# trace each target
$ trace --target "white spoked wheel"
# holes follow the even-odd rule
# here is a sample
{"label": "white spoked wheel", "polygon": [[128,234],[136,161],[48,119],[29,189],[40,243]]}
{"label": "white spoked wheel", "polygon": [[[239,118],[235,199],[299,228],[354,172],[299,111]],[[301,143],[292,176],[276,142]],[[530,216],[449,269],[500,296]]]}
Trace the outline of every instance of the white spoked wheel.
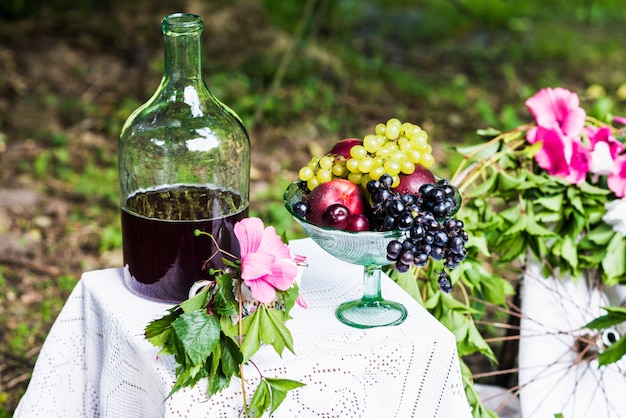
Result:
{"label": "white spoked wheel", "polygon": [[561,416],[569,418],[604,417],[626,417],[626,357],[613,364],[599,367],[597,357],[605,349],[620,338],[626,330],[618,328],[600,330],[584,329],[584,325],[605,313],[602,307],[609,305],[618,306],[626,302],[626,286],[603,288],[599,279],[591,274],[576,279],[568,278],[542,277],[541,266],[535,263],[528,263],[519,291],[521,303],[519,307],[511,306],[509,313],[519,325],[501,325],[508,328],[510,336],[498,339],[518,343],[517,361],[514,367],[489,373],[476,374],[475,378],[483,376],[513,374],[517,375],[517,384],[492,394],[482,391],[482,398],[485,403],[503,417],[537,418]]}

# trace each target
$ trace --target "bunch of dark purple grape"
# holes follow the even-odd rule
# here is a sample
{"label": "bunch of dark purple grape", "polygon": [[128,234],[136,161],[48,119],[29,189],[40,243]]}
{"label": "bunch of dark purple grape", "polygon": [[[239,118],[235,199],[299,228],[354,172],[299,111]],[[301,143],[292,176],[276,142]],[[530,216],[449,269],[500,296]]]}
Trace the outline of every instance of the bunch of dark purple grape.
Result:
{"label": "bunch of dark purple grape", "polygon": [[[468,239],[463,222],[452,217],[458,209],[457,190],[446,180],[441,180],[435,184],[425,184],[420,187],[419,194],[403,194],[391,190],[391,176],[384,175],[378,180],[371,181],[366,185],[372,201],[372,217],[378,231],[399,230],[406,231],[403,240],[394,240],[389,243],[387,249],[387,259],[395,263],[396,271],[405,272],[413,265],[420,267],[425,266],[429,259],[444,260],[444,269],[455,269],[466,256],[465,245]],[[438,279],[439,288],[446,293],[451,292],[452,288],[447,272],[442,269]]]}

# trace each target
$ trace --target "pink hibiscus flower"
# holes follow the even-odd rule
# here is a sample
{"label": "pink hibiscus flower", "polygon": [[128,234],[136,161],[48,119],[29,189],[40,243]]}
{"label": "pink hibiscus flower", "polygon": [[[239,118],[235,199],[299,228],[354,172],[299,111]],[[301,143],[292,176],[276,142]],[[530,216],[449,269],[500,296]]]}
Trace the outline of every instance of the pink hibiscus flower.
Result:
{"label": "pink hibiscus flower", "polygon": [[271,303],[276,297],[276,289],[284,291],[292,287],[298,275],[299,270],[296,262],[305,259],[301,256],[292,257],[290,250],[282,241],[272,226],[265,228],[263,222],[258,218],[245,218],[234,225],[234,232],[239,242],[241,255],[241,278],[250,289],[252,296],[261,303]]}
{"label": "pink hibiscus flower", "polygon": [[578,184],[584,180],[589,169],[589,152],[578,138],[574,139],[569,139],[563,136],[558,130],[538,127],[535,133],[536,141],[543,141],[543,146],[534,157],[538,165],[552,175],[565,178],[570,184]]}
{"label": "pink hibiscus flower", "polygon": [[[537,124],[540,127],[551,129],[555,129],[567,138],[573,138],[579,136],[582,131],[585,122],[586,114],[584,109],[580,107],[578,95],[568,90],[561,88],[545,88],[540,90],[525,102],[528,109],[534,117]],[[538,142],[532,134],[528,139],[530,143]],[[533,133],[537,130],[530,130],[529,134]]]}
{"label": "pink hibiscus flower", "polygon": [[607,184],[609,189],[614,192],[617,197],[622,198],[626,196],[626,154],[622,154],[614,160],[614,168],[611,174],[608,175],[607,180]]}
{"label": "pink hibiscus flower", "polygon": [[592,173],[603,175],[609,174],[613,171],[614,161],[624,150],[624,145],[613,136],[611,129],[604,127],[599,128],[594,126],[590,126],[584,129],[590,141],[591,155],[591,159],[589,168]]}

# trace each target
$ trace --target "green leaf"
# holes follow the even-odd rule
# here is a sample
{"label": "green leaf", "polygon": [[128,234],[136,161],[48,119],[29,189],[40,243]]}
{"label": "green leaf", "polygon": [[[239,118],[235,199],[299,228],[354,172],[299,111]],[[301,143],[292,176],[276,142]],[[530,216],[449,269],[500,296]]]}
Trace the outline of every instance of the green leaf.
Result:
{"label": "green leaf", "polygon": [[609,313],[605,315],[601,316],[594,319],[584,326],[585,328],[598,329],[608,328],[626,321],[626,308],[620,307],[606,306],[602,308]]}
{"label": "green leaf", "polygon": [[271,403],[270,412],[270,416],[282,403],[286,396],[288,391],[296,389],[300,387],[304,386],[304,384],[300,382],[294,380],[273,378],[265,378],[270,388]]}
{"label": "green leaf", "polygon": [[261,417],[264,413],[269,407],[271,402],[271,398],[270,387],[266,380],[262,379],[257,387],[251,400],[250,407],[251,413],[255,416]]}
{"label": "green leaf", "polygon": [[517,188],[521,184],[525,181],[525,175],[523,174],[519,176],[514,176],[505,171],[499,171],[499,184],[502,190],[509,190]]}
{"label": "green leaf", "polygon": [[606,251],[606,255],[602,262],[602,267],[605,273],[609,278],[614,277],[621,277],[626,275],[626,239],[620,234],[615,234],[609,243]]}
{"label": "green leaf", "polygon": [[598,356],[598,360],[599,366],[604,366],[616,362],[622,358],[626,353],[626,333],[616,342],[606,349]]}
{"label": "green leaf", "polygon": [[223,372],[226,376],[233,376],[239,374],[239,367],[243,360],[243,356],[239,347],[236,342],[229,337],[222,333],[220,337],[220,343],[222,347],[222,352],[221,365]]}
{"label": "green leaf", "polygon": [[209,287],[205,287],[194,296],[180,303],[180,306],[185,313],[186,313],[202,309],[206,307],[207,300],[208,290],[211,286],[207,286]]}
{"label": "green leaf", "polygon": [[294,352],[292,335],[284,323],[284,313],[278,310],[265,308],[265,305],[261,305],[257,310],[262,309],[262,315],[260,321],[260,338],[265,344],[272,345],[277,353],[281,355],[286,346],[292,353]]}
{"label": "green leaf", "polygon": [[243,362],[246,362],[257,352],[260,347],[260,338],[259,334],[260,330],[260,309],[259,308],[242,320],[242,331],[245,337],[241,346],[241,352],[243,356]]}
{"label": "green leaf", "polygon": [[223,317],[229,317],[238,314],[238,305],[233,292],[233,282],[230,274],[222,274],[217,276],[216,275],[217,290],[214,296],[212,308],[217,314]]}
{"label": "green leaf", "polygon": [[578,260],[577,249],[576,245],[570,236],[565,236],[562,241],[561,250],[561,257],[567,261],[574,271],[578,266]]}
{"label": "green leaf", "polygon": [[551,211],[556,212],[561,212],[564,198],[563,194],[558,194],[553,196],[545,196],[541,198],[535,200],[534,203],[538,204]]}
{"label": "green leaf", "polygon": [[203,363],[213,350],[220,338],[220,333],[219,320],[212,315],[208,315],[204,310],[199,310],[186,313],[182,315],[173,322],[172,327],[179,343],[179,348],[183,348],[184,358],[189,360],[193,366]]}
{"label": "green leaf", "polygon": [[170,337],[171,325],[181,314],[183,312],[179,309],[171,309],[170,313],[159,319],[155,320],[148,324],[145,330],[145,336],[155,347],[165,346]]}

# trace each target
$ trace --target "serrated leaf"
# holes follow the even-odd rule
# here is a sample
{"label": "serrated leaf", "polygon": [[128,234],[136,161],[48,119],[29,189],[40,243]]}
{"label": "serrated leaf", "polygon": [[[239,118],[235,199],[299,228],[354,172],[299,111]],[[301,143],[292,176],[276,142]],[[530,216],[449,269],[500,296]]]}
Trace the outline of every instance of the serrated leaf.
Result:
{"label": "serrated leaf", "polygon": [[226,376],[233,376],[239,374],[239,366],[243,360],[243,356],[236,342],[227,336],[222,334],[220,338],[221,348],[222,346],[221,361],[221,365],[223,372]]}
{"label": "serrated leaf", "polygon": [[257,416],[261,417],[265,411],[269,408],[271,401],[270,388],[268,384],[265,379],[262,379],[256,389],[250,403],[250,410],[253,416]]}
{"label": "serrated leaf", "polygon": [[242,331],[245,337],[241,346],[241,351],[244,363],[248,361],[258,350],[260,347],[260,334],[259,336],[260,328],[260,309],[259,308],[242,320]]}
{"label": "serrated leaf", "polygon": [[218,342],[220,337],[220,333],[219,320],[212,315],[208,315],[204,310],[184,313],[172,323],[172,328],[178,342],[177,347],[183,351],[185,358],[189,360],[193,366],[203,363],[205,359],[209,356]]}
{"label": "serrated leaf", "polygon": [[270,412],[269,411],[270,416],[281,405],[284,400],[286,396],[288,391],[296,389],[300,387],[305,386],[303,383],[296,381],[287,379],[269,378],[265,378],[265,379],[269,386],[270,390],[271,401]]}
{"label": "serrated leaf", "polygon": [[181,314],[181,310],[170,309],[170,313],[161,318],[160,318],[149,323],[145,329],[145,336],[153,345],[157,347],[166,345],[170,337],[171,325]]}
{"label": "serrated leaf", "polygon": [[285,347],[294,353],[293,340],[290,332],[283,322],[284,320],[284,312],[273,309],[269,309],[262,305],[257,310],[262,309],[262,314],[260,318],[260,338],[265,344],[272,345],[277,353],[281,356]]}

